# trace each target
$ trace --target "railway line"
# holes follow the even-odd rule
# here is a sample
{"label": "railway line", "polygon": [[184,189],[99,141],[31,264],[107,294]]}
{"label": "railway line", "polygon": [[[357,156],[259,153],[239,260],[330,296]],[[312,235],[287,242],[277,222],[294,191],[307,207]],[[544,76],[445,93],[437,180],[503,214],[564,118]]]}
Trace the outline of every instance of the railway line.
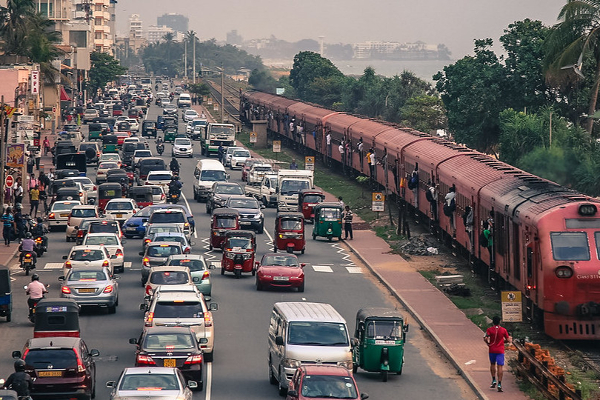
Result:
{"label": "railway line", "polygon": [[223,87],[224,89],[223,98],[224,106],[221,103],[221,84],[211,80],[207,80],[208,84],[210,88],[213,99],[218,103],[220,107],[224,107],[224,112],[228,115],[229,121],[235,121],[236,123],[240,123],[239,116],[239,99],[240,97],[239,90],[228,84],[224,83]]}

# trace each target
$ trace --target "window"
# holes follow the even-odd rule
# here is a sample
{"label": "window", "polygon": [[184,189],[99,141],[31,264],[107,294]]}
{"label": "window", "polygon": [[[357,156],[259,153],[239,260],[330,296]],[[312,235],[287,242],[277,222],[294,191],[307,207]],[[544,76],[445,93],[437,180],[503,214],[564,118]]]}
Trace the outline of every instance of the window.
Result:
{"label": "window", "polygon": [[188,334],[151,334],[146,337],[144,343],[144,348],[150,350],[162,350],[187,349],[194,348],[195,346],[193,337]]}
{"label": "window", "polygon": [[170,262],[170,265],[179,266],[184,266],[189,268],[190,272],[195,272],[207,270],[206,264],[201,260],[199,259],[175,259]]}
{"label": "window", "polygon": [[262,265],[271,266],[287,266],[298,267],[298,261],[296,257],[288,256],[283,256],[285,255],[279,256],[280,255],[274,256],[265,256],[262,261]]}
{"label": "window", "polygon": [[147,374],[129,374],[124,376],[120,385],[119,390],[134,391],[139,390],[139,388],[150,388],[154,391],[167,390],[180,390],[180,385],[175,374],[163,374],[149,373]]}
{"label": "window", "polygon": [[26,353],[25,361],[27,365],[37,369],[48,369],[50,365],[52,369],[57,369],[57,370],[70,368],[77,369],[77,358],[73,350],[65,349],[32,349]]}
{"label": "window", "polygon": [[179,246],[166,246],[160,245],[162,246],[153,246],[149,248],[148,247],[148,251],[147,255],[150,257],[167,257],[170,255],[181,254],[181,250]]}
{"label": "window", "polygon": [[203,318],[203,311],[201,303],[196,301],[182,301],[180,302],[158,302],[155,307],[154,312],[154,318]]}
{"label": "window", "polygon": [[84,250],[76,250],[71,253],[70,260],[79,261],[97,261],[102,260],[106,257],[102,250],[96,250],[86,249]]}
{"label": "window", "polygon": [[76,218],[95,217],[96,217],[96,213],[95,209],[73,209],[71,212],[71,216]]}
{"label": "window", "polygon": [[281,222],[281,229],[284,230],[301,230],[302,228],[302,223],[300,220],[296,219],[282,219]]}
{"label": "window", "polygon": [[217,222],[217,227],[220,228],[235,228],[236,226],[236,218],[222,217],[218,217]]}
{"label": "window", "polygon": [[590,256],[589,247],[587,239],[587,234],[584,232],[552,232],[550,236],[554,260],[559,261],[585,261],[590,260]]}
{"label": "window", "polygon": [[397,321],[370,321],[367,326],[367,337],[371,338],[380,339],[401,339],[401,322]]}
{"label": "window", "polygon": [[294,345],[334,346],[348,346],[348,336],[345,325],[341,323],[327,322],[290,322],[288,332],[288,343]]}
{"label": "window", "polygon": [[85,244],[88,245],[102,245],[107,246],[114,245],[118,245],[118,242],[116,236],[87,236],[85,240]]}
{"label": "window", "polygon": [[298,389],[304,397],[311,398],[326,398],[349,399],[357,398],[358,394],[352,378],[346,376],[324,375],[306,375],[302,380],[301,388]]}
{"label": "window", "polygon": [[152,273],[150,280],[151,284],[164,285],[173,285],[184,284],[188,283],[188,276],[185,272],[177,271],[166,271],[162,272],[156,272]]}
{"label": "window", "polygon": [[154,213],[151,217],[150,223],[185,223],[185,218],[182,213],[177,212],[175,213]]}

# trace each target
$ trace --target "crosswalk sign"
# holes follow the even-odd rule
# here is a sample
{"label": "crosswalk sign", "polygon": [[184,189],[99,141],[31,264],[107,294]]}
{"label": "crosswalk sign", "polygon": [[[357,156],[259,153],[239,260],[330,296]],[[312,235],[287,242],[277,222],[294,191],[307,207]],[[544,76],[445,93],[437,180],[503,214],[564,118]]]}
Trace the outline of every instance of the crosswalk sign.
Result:
{"label": "crosswalk sign", "polygon": [[383,193],[381,192],[373,192],[372,195],[372,211],[376,212],[380,212],[384,211],[385,205],[385,197]]}

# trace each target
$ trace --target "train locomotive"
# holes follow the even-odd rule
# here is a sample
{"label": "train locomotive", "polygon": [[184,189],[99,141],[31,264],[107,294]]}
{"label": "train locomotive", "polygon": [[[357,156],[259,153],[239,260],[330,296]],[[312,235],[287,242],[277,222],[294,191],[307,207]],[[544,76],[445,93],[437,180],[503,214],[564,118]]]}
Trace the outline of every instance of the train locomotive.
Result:
{"label": "train locomotive", "polygon": [[[452,239],[502,288],[519,290],[522,294],[524,315],[527,319],[542,322],[546,333],[555,339],[587,340],[600,339],[600,201],[518,169],[491,157],[445,139],[380,121],[371,120],[262,92],[250,91],[242,94],[240,101],[240,114],[243,121],[265,120],[270,133],[302,149],[308,154],[320,155],[325,160],[348,171],[367,175],[428,219],[448,239]],[[455,209],[448,215],[442,211],[446,195],[451,189],[455,191]],[[492,242],[482,246],[481,234],[487,222],[492,225]],[[468,206],[473,212],[473,223],[466,226],[463,216]],[[371,168],[365,158],[367,152],[374,154],[378,162]],[[405,182],[414,175],[419,181],[410,190]],[[434,185],[436,189],[434,199],[426,193]],[[338,150],[340,143],[344,152]]]}

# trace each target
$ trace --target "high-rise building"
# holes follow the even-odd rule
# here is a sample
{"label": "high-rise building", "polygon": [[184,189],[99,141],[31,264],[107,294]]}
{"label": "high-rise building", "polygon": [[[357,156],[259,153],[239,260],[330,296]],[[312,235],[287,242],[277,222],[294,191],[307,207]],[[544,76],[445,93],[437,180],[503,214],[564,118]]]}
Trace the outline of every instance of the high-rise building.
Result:
{"label": "high-rise building", "polygon": [[188,31],[189,20],[186,16],[178,14],[172,13],[168,13],[161,16],[157,17],[157,26],[165,26],[170,28],[174,31],[184,33]]}
{"label": "high-rise building", "polygon": [[168,33],[174,34],[174,32],[172,28],[165,26],[150,26],[147,31],[147,37],[148,43],[152,43],[164,41],[164,36]]}
{"label": "high-rise building", "polygon": [[132,37],[136,39],[141,39],[143,36],[142,21],[139,14],[131,14],[130,18],[129,19],[129,29],[130,37]]}

